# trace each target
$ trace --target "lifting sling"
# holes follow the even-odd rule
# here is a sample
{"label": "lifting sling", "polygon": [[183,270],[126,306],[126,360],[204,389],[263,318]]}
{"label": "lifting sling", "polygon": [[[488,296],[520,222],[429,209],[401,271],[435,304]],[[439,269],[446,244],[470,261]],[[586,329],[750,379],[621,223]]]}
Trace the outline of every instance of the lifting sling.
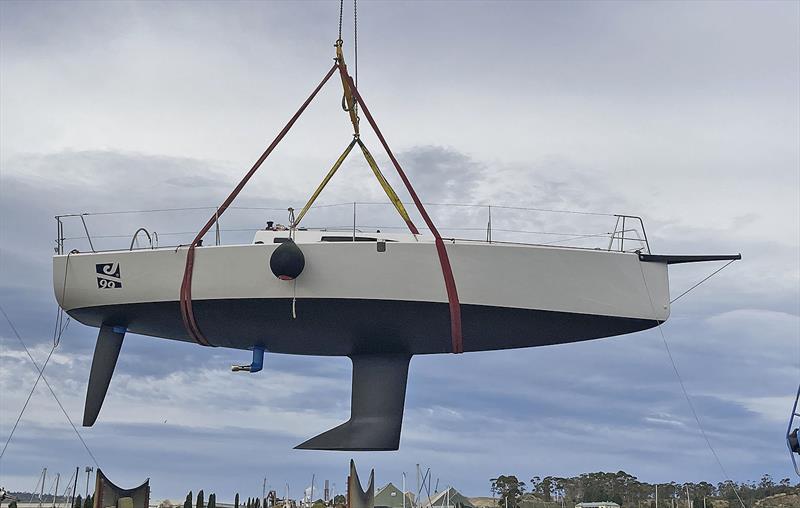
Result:
{"label": "lifting sling", "polygon": [[353,140],[336,162],[312,195],[292,225],[295,228],[349,154],[354,144],[357,143],[361,149],[364,157],[387,196],[412,233],[416,235],[420,233],[413,223],[400,199],[380,170],[376,162],[360,137],[359,126],[359,119],[357,113],[357,104],[352,94],[352,90],[348,80],[347,68],[342,50],[342,40],[336,40],[336,60],[338,64],[343,88],[343,101],[344,109],[348,112],[354,131]]}
{"label": "lifting sling", "polygon": [[369,123],[393,164],[417,208],[434,237],[437,253],[442,270],[450,312],[452,353],[463,353],[460,305],[454,278],[448,255],[442,238],[391,150],[348,73],[342,51],[342,39],[336,41],[336,61],[320,83],[276,137],[253,166],[196,236],[188,248],[183,279],[180,292],[180,307],[184,325],[189,336],[199,344],[206,346],[212,346],[208,339],[204,336],[194,316],[192,298],[192,285],[195,251],[204,236],[227,209],[269,155],[285,136],[300,116],[338,68],[344,91],[344,102],[354,129],[354,138],[337,160],[292,224],[292,228],[296,227],[323,189],[339,168],[357,143],[360,147],[364,156],[385,192],[413,234],[418,236],[419,232],[412,222],[404,206],[379,169],[374,159],[360,138],[358,122],[357,107],[361,107]]}
{"label": "lifting sling", "polygon": [[294,227],[300,222],[321,192],[339,168],[351,151],[354,146],[357,142],[359,138],[354,138],[346,148],[334,164],[297,216],[291,225]]}
{"label": "lifting sling", "polygon": [[184,274],[180,292],[180,307],[184,325],[190,337],[198,343],[205,346],[211,346],[210,342],[205,338],[194,317],[192,301],[192,279],[194,264],[195,249],[205,235],[217,221],[219,217],[223,214],[269,155],[285,136],[300,116],[337,69],[338,64],[334,64],[323,79],[263,153],[248,172],[198,233],[188,248]]}
{"label": "lifting sling", "polygon": [[360,94],[354,84],[352,78],[348,76],[348,81],[355,98],[362,108],[365,116],[376,134],[406,187],[419,212],[435,239],[435,243],[443,274],[451,316],[451,336],[453,353],[463,353],[463,345],[460,306],[454,277],[445,246],[441,236],[396,158],[392,152]]}
{"label": "lifting sling", "polygon": [[355,144],[359,145],[366,160],[387,196],[405,222],[412,234],[418,235],[419,231],[413,223],[400,199],[395,192],[380,170],[376,162],[367,148],[359,137],[355,137],[348,146],[319,185],[308,201],[301,210],[296,219],[292,224],[292,227],[296,227],[311,207],[321,192],[342,164],[349,154]]}

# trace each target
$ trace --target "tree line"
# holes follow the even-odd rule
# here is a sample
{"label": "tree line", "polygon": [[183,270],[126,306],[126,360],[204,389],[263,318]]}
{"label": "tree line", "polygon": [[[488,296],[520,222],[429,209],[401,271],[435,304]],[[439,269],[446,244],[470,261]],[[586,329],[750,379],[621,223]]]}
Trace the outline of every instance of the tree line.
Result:
{"label": "tree line", "polygon": [[[640,481],[634,476],[622,471],[614,473],[608,472],[585,473],[575,477],[534,476],[527,483],[513,475],[503,475],[490,479],[492,493],[499,498],[499,507],[504,508],[528,508],[525,504],[556,503],[566,508],[582,502],[612,501],[622,506],[636,508],[713,508],[714,501],[721,500],[729,501],[729,506],[739,506],[739,499],[748,507],[752,507],[758,500],[781,493],[800,493],[800,483],[794,484],[787,478],[776,481],[768,474],[763,475],[759,481],[738,483],[731,481],[713,483],[702,481],[698,483],[678,483],[674,482],[655,484]],[[654,504],[658,487],[658,507]]]}

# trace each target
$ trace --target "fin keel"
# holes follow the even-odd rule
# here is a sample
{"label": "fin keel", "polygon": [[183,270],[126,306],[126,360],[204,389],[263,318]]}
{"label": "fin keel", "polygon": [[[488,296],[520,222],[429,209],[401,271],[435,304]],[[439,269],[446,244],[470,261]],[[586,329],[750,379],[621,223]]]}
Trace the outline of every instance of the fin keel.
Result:
{"label": "fin keel", "polygon": [[350,357],[353,364],[351,416],[348,421],[295,447],[297,449],[353,451],[386,451],[398,449],[401,431],[409,363],[412,356],[401,354],[388,354],[386,355],[355,355]]}

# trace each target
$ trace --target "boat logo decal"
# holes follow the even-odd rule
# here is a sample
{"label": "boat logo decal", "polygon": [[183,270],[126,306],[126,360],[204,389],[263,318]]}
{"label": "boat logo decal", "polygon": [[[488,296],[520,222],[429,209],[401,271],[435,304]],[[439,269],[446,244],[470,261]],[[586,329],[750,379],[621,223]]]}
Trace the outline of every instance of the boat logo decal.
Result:
{"label": "boat logo decal", "polygon": [[104,263],[96,264],[97,284],[99,289],[121,289],[122,285],[120,267],[118,262],[113,262],[111,263]]}

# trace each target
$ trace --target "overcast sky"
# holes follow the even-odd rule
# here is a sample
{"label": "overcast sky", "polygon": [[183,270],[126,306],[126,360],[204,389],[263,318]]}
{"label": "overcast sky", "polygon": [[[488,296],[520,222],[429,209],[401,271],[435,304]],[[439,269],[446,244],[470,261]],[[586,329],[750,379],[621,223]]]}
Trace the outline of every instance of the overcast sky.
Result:
{"label": "overcast sky", "polygon": [[[676,303],[664,331],[692,399],[724,466],[736,481],[791,475],[783,437],[800,365],[800,2],[366,2],[359,4],[359,88],[424,200],[643,215],[654,253],[741,253],[745,257]],[[52,294],[51,263],[56,213],[217,206],[332,64],[339,2],[50,3],[0,1],[0,300],[38,362],[49,352],[56,306]],[[374,466],[378,486],[413,473],[416,462],[469,495],[489,495],[489,478],[502,473],[530,477],[623,469],[651,482],[724,479],[690,414],[657,329],[600,341],[515,351],[413,358],[400,452],[353,453],[365,479]],[[154,499],[182,497],[189,489],[215,491],[220,499],[260,494],[263,477],[280,492],[288,481],[294,496],[315,477],[330,480],[343,492],[350,454],[296,451],[291,447],[348,418],[351,364],[345,359],[268,355],[264,372],[253,375],[231,374],[229,365],[248,361],[247,354],[131,335],[126,340],[107,400],[96,426],[80,430],[104,471],[118,484],[130,487],[151,476]],[[334,78],[242,195],[238,205],[269,207],[299,206],[350,139],[347,116],[340,110],[341,91]],[[65,474],[92,462],[45,387],[39,386],[0,465],[0,484],[16,490],[33,489],[42,467]],[[96,330],[71,322],[48,367],[48,377],[74,422],[80,422]],[[37,375],[5,321],[0,322],[0,435],[4,443]],[[163,233],[162,243],[177,244],[202,225],[206,212],[89,217],[93,236],[130,235],[141,224]],[[501,211],[493,219],[499,229],[608,232],[607,218]],[[365,164],[354,157],[324,193],[320,202],[385,201]],[[482,210],[430,208],[435,219],[455,235],[486,224]],[[671,269],[672,295],[677,295],[717,267],[712,264]],[[286,220],[283,212],[233,210],[227,229],[258,228],[268,218]],[[398,224],[385,209],[359,211],[363,224]],[[350,220],[348,208],[310,216],[310,225]],[[371,133],[364,136],[394,184],[398,182]],[[352,10],[345,15],[344,38],[352,69]],[[544,241],[553,237],[506,232],[506,239]],[[230,231],[223,239],[248,242],[250,233]],[[70,223],[66,234],[79,237],[78,224]],[[108,247],[119,239],[97,239]]]}

